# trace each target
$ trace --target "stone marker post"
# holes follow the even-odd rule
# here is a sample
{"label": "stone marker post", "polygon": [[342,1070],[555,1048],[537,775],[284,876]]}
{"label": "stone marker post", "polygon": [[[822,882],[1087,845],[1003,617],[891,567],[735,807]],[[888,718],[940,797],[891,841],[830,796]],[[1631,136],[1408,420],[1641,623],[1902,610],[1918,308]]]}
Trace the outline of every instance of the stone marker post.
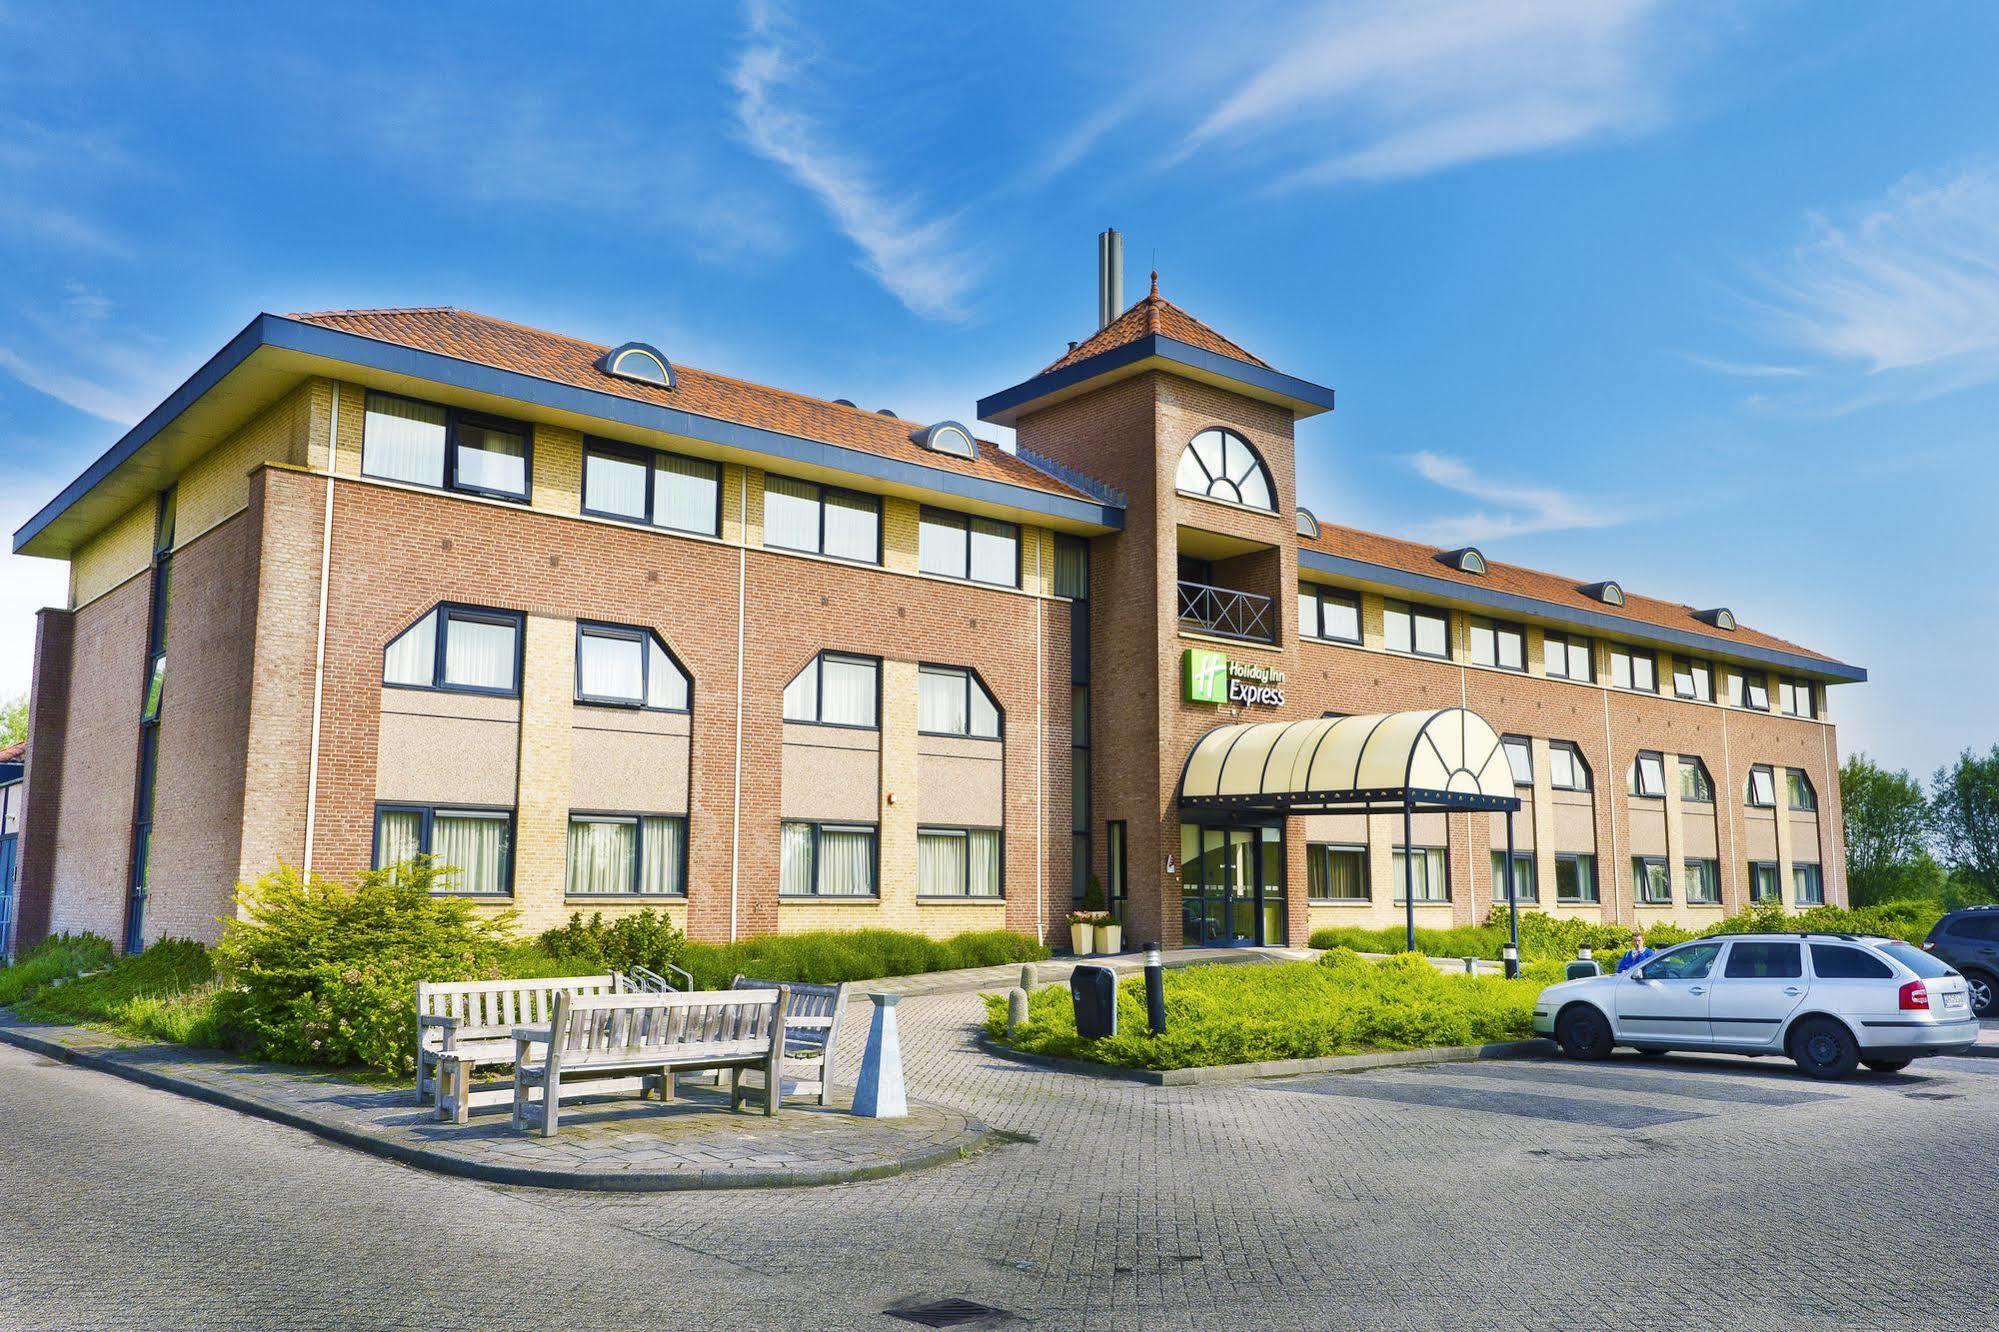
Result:
{"label": "stone marker post", "polygon": [[851,1111],[855,1117],[893,1118],[907,1116],[907,1108],[895,1009],[901,995],[892,993],[870,993],[874,1008]]}

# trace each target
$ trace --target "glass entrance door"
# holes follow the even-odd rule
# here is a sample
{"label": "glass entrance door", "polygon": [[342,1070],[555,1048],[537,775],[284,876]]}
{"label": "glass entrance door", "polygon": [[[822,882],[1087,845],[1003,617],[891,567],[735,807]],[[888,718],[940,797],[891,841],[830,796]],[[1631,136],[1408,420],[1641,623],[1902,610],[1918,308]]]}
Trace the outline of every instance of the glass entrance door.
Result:
{"label": "glass entrance door", "polygon": [[1183,941],[1190,946],[1243,946],[1284,943],[1285,926],[1282,833],[1277,826],[1209,826],[1182,824]]}

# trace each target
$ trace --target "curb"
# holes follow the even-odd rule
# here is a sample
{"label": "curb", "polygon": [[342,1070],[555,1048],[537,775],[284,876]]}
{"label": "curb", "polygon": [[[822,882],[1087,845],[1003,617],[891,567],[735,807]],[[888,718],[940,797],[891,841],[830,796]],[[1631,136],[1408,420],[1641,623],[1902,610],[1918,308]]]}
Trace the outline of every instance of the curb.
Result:
{"label": "curb", "polygon": [[796,1187],[849,1183],[892,1176],[968,1157],[986,1143],[991,1131],[981,1120],[965,1115],[966,1130],[953,1141],[896,1161],[860,1167],[673,1174],[627,1171],[570,1171],[491,1165],[417,1148],[261,1101],[129,1064],[96,1052],[82,1050],[0,1025],[0,1042],[86,1069],[291,1127],[355,1150],[434,1173],[504,1185],[592,1192],[661,1192]]}
{"label": "curb", "polygon": [[1537,1039],[1454,1047],[1441,1047],[1167,1070],[1135,1069],[1017,1051],[1004,1046],[982,1031],[975,1040],[983,1052],[1017,1063],[1098,1078],[1167,1087],[1192,1086],[1280,1078],[1307,1074],[1356,1072],[1379,1068],[1496,1059],[1540,1058],[1553,1054],[1557,1048],[1551,1040]]}

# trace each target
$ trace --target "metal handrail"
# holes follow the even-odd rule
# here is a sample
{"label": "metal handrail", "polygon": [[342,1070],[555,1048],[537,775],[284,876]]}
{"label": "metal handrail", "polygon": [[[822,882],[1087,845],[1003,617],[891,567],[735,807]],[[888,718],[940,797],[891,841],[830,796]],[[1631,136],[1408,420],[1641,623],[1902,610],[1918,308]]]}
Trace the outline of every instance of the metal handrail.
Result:
{"label": "metal handrail", "polygon": [[1218,635],[1262,642],[1274,642],[1275,636],[1272,615],[1273,598],[1234,589],[1184,581],[1179,582],[1179,617],[1182,625]]}
{"label": "metal handrail", "polygon": [[[639,992],[664,993],[676,992],[672,982],[650,969],[640,966],[633,966],[628,973],[628,978],[637,988]],[[667,964],[667,968],[685,981],[684,992],[692,992],[694,988],[692,974],[677,965]]]}

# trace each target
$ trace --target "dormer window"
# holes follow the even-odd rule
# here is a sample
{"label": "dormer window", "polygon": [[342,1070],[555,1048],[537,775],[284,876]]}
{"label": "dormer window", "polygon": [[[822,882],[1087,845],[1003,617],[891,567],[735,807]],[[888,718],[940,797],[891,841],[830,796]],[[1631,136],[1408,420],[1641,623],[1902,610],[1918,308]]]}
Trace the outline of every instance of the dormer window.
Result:
{"label": "dormer window", "polygon": [[1474,547],[1466,547],[1446,552],[1438,556],[1441,562],[1464,573],[1482,575],[1487,573],[1487,563],[1481,552]]}
{"label": "dormer window", "polygon": [[1727,607],[1721,607],[1694,612],[1695,618],[1724,631],[1732,632],[1738,627],[1735,618]]}
{"label": "dormer window", "polygon": [[976,444],[968,429],[956,421],[942,421],[912,433],[912,441],[929,450],[969,459],[977,458]]}
{"label": "dormer window", "polygon": [[657,349],[643,343],[629,342],[606,353],[599,363],[599,368],[609,375],[637,382],[669,389],[674,388],[674,375],[669,363]]}
{"label": "dormer window", "polygon": [[1625,596],[1619,584],[1614,581],[1604,581],[1584,586],[1580,590],[1583,594],[1608,605],[1622,607],[1625,603]]}
{"label": "dormer window", "polygon": [[1175,487],[1179,492],[1268,511],[1275,511],[1274,491],[1269,474],[1257,454],[1241,435],[1226,429],[1212,428],[1198,432],[1184,451],[1177,468]]}
{"label": "dormer window", "polygon": [[1311,511],[1301,506],[1296,511],[1296,531],[1299,536],[1317,540],[1321,535],[1321,528],[1319,522]]}

